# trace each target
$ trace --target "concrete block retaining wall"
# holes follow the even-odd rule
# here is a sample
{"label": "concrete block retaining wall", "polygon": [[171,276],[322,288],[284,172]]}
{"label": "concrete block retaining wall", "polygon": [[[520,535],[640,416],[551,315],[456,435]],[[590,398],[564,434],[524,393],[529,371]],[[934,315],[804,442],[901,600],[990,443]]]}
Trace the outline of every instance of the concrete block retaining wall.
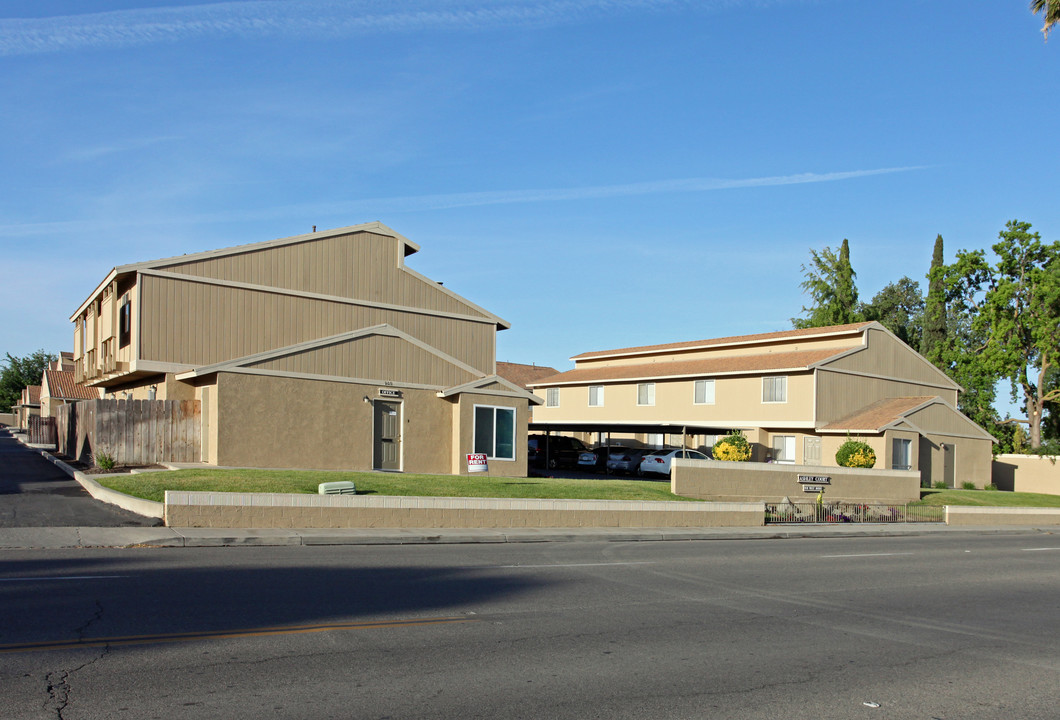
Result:
{"label": "concrete block retaining wall", "polygon": [[965,506],[946,506],[946,524],[952,526],[978,526],[982,527],[997,526],[1060,526],[1060,508],[979,507]]}
{"label": "concrete block retaining wall", "polygon": [[764,502],[719,503],[611,501],[607,500],[562,500],[398,497],[384,496],[229,493],[166,491],[164,523],[171,527],[262,528],[579,528],[589,527],[640,528],[757,527],[764,526]]}
{"label": "concrete block retaining wall", "polygon": [[[915,471],[887,470],[743,462],[728,462],[713,460],[674,460],[670,490],[676,495],[714,501],[735,502],[762,501],[776,503],[786,497],[795,502],[813,502],[817,492],[807,493],[802,489],[807,485],[824,486],[825,500],[878,504],[905,504],[920,498],[920,473]],[[827,484],[798,482],[800,476],[825,476],[830,480]]]}

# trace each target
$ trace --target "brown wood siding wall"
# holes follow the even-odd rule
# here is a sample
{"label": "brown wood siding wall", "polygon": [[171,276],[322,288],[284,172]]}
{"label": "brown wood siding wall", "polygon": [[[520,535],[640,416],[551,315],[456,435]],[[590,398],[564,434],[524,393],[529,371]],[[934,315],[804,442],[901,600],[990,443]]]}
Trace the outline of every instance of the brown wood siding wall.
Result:
{"label": "brown wood siding wall", "polygon": [[388,380],[398,383],[415,383],[449,387],[469,382],[475,376],[402,339],[385,336],[371,336],[305,352],[254,364],[254,368],[294,373],[347,377],[352,373],[361,379]]}
{"label": "brown wood siding wall", "polygon": [[480,318],[487,316],[467,303],[443,291],[436,284],[420,279],[401,269],[398,256],[402,245],[393,238],[365,232],[252,251],[159,268],[169,272],[287,289],[462,314]]}
{"label": "brown wood siding wall", "polygon": [[[913,351],[908,346],[880,330],[868,330],[868,348],[830,363],[828,367],[885,376],[937,386],[951,383],[935,369],[933,365]],[[918,392],[913,394],[935,395],[944,393],[940,387],[927,392]]]}
{"label": "brown wood siding wall", "polygon": [[484,374],[492,374],[495,366],[495,324],[337,303],[328,301],[148,276],[142,276],[142,359],[196,365],[208,365],[367,327],[386,323],[467,364]]}
{"label": "brown wood siding wall", "polygon": [[198,462],[200,458],[200,401],[92,400],[60,406],[57,419],[58,451],[76,460],[92,463],[97,452],[104,452],[110,455],[118,465],[166,462]]}
{"label": "brown wood siding wall", "polygon": [[978,435],[978,429],[970,420],[944,406],[934,405],[922,409],[909,415],[910,421],[928,433],[966,435]]}
{"label": "brown wood siding wall", "polygon": [[920,396],[939,396],[952,403],[956,404],[956,392],[943,390],[914,383],[896,381],[839,373],[828,372],[822,369],[818,373],[817,394],[817,424],[825,424],[844,418],[872,403],[885,398]]}

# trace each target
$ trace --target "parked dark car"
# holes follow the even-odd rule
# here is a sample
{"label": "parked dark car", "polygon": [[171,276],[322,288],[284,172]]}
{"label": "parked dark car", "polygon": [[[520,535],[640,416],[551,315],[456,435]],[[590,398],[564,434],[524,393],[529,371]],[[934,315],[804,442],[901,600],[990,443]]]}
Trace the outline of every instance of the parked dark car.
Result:
{"label": "parked dark car", "polygon": [[580,454],[588,449],[582,441],[571,437],[555,435],[530,435],[528,439],[528,462],[530,466],[553,469],[559,467],[573,467],[577,466]]}
{"label": "parked dark car", "polygon": [[580,468],[596,472],[610,472],[609,465],[609,455],[619,455],[633,451],[628,447],[620,445],[612,445],[610,446],[601,446],[585,452],[581,453],[578,463]]}

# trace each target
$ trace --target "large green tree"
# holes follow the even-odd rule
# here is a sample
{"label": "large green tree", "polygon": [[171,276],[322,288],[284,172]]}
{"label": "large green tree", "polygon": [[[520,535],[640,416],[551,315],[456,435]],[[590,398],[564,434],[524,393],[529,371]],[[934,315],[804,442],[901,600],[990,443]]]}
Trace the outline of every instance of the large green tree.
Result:
{"label": "large green tree", "polygon": [[934,246],[931,266],[927,276],[929,281],[928,292],[924,308],[922,332],[920,347],[921,354],[938,366],[941,362],[941,357],[948,334],[944,277],[941,270],[945,266],[942,235],[937,235]]}
{"label": "large green tree", "polygon": [[862,305],[861,314],[865,320],[874,320],[880,322],[904,342],[915,348],[921,344],[922,322],[924,310],[924,301],[918,282],[905,276],[896,282],[889,284],[874,296],[870,302]]}
{"label": "large green tree", "polygon": [[805,279],[800,286],[813,300],[813,306],[802,308],[807,317],[791,319],[795,328],[809,328],[852,323],[862,319],[859,310],[857,289],[855,283],[856,274],[853,270],[850,260],[849,241],[844,239],[838,252],[827,246],[822,251],[810,250],[811,257],[810,264],[801,266]]}
{"label": "large green tree", "polygon": [[41,385],[44,371],[49,363],[57,357],[47,353],[43,349],[24,357],[15,357],[6,352],[6,361],[0,361],[4,365],[0,373],[0,412],[10,412],[13,405],[17,404],[24,388],[31,385]]}
{"label": "large green tree", "polygon": [[969,335],[974,342],[966,349],[977,356],[984,372],[1010,379],[1014,398],[1021,395],[1026,414],[1031,448],[1038,449],[1041,444],[1041,426],[1045,404],[1060,397],[1060,388],[1051,390],[1045,381],[1050,370],[1056,366],[1060,352],[1060,241],[1045,245],[1027,223],[1012,219],[999,235],[999,242],[991,247],[998,261],[991,264],[982,250],[959,252],[955,263],[945,268],[945,280],[951,308],[956,307],[970,319]]}
{"label": "large green tree", "polygon": [[1043,14],[1044,24],[1042,31],[1047,39],[1048,35],[1053,25],[1060,21],[1060,0],[1031,0],[1030,5],[1031,11],[1035,14]]}

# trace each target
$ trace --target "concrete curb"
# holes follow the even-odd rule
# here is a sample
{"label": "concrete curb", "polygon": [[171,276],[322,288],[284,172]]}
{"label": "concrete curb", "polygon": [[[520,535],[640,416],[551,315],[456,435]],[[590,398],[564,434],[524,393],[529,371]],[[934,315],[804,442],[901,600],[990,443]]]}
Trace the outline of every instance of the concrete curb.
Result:
{"label": "concrete curb", "polygon": [[619,530],[583,528],[536,530],[398,530],[390,529],[343,531],[315,529],[282,529],[134,528],[0,528],[0,549],[175,548],[414,545],[487,544],[562,542],[682,542],[703,541],[790,540],[808,538],[912,537],[945,534],[980,535],[1055,535],[1052,529],[1008,526],[951,528],[940,525],[925,526],[899,526],[764,528],[730,528],[677,530],[668,528]]}
{"label": "concrete curb", "polygon": [[42,456],[76,480],[93,498],[114,505],[131,512],[147,517],[162,519],[164,515],[164,507],[162,503],[136,498],[103,486],[89,476],[77,470],[45,451],[39,450]]}

